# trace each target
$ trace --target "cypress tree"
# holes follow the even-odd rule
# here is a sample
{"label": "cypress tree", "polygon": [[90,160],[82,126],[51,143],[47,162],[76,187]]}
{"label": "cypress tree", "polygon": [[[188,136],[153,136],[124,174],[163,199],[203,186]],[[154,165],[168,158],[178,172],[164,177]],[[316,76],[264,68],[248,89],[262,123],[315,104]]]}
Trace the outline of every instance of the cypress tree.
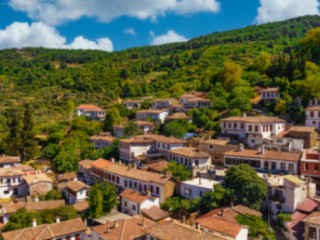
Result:
{"label": "cypress tree", "polygon": [[23,121],[23,128],[21,136],[22,136],[22,141],[21,152],[23,160],[29,161],[32,158],[36,155],[38,150],[37,146],[36,135],[34,130],[34,126],[31,109],[29,105],[27,105],[25,109]]}
{"label": "cypress tree", "polygon": [[20,117],[18,113],[15,113],[12,120],[8,125],[9,129],[9,135],[6,137],[5,142],[4,150],[5,154],[13,156],[18,155],[20,151],[21,143],[21,132],[20,121]]}

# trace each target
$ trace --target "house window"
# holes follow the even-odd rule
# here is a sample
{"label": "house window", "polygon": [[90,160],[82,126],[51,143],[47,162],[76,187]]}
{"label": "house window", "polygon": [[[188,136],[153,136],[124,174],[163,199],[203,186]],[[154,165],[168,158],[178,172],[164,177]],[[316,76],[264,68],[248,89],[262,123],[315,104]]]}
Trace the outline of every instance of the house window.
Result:
{"label": "house window", "polygon": [[156,187],[156,193],[158,196],[160,192],[159,187]]}
{"label": "house window", "polygon": [[255,132],[258,132],[258,126],[255,126]]}
{"label": "house window", "polygon": [[307,171],[308,171],[308,164],[306,162],[304,165],[304,170]]}
{"label": "house window", "polygon": [[231,123],[228,123],[228,128],[231,128]]}
{"label": "house window", "polygon": [[195,164],[198,168],[199,164],[199,160],[195,160]]}
{"label": "house window", "polygon": [[9,194],[9,190],[5,190],[4,193],[5,194]]}
{"label": "house window", "polygon": [[264,169],[267,170],[269,169],[269,162],[265,161],[267,162],[264,162]]}
{"label": "house window", "polygon": [[3,184],[3,179],[0,179],[0,184]]}
{"label": "house window", "polygon": [[150,188],[151,193],[153,193],[154,189],[153,190],[153,185],[151,185]]}
{"label": "house window", "polygon": [[211,149],[213,149],[213,146],[211,145],[208,147]]}
{"label": "house window", "polygon": [[76,234],[78,235],[75,235],[75,240],[80,240],[80,234]]}
{"label": "house window", "polygon": [[240,126],[241,126],[241,130],[242,129],[244,128],[244,124],[242,122]]}
{"label": "house window", "polygon": [[125,180],[124,183],[125,187],[127,187],[127,180]]}
{"label": "house window", "polygon": [[294,164],[290,163],[289,166],[289,172],[293,172],[294,170]]}
{"label": "house window", "polygon": [[136,205],[132,205],[132,210],[136,210]]}
{"label": "house window", "polygon": [[283,139],[277,138],[277,143],[282,143],[283,141]]}
{"label": "house window", "polygon": [[124,206],[127,207],[127,201],[124,201]]}
{"label": "house window", "polygon": [[316,239],[316,228],[313,227],[309,227],[309,238]]}
{"label": "house window", "polygon": [[249,131],[252,131],[252,125],[249,125]]}
{"label": "house window", "polygon": [[9,177],[7,180],[8,185],[9,184],[11,183],[11,179]]}
{"label": "house window", "polygon": [[189,188],[185,188],[184,190],[184,194],[187,195],[189,195],[190,197],[191,193],[191,189]]}
{"label": "house window", "polygon": [[118,177],[116,178],[118,185],[120,182],[120,178]]}
{"label": "house window", "polygon": [[115,182],[115,177],[116,176],[112,175],[112,181]]}
{"label": "house window", "polygon": [[142,189],[142,184],[140,182],[139,187],[139,191],[143,190]]}
{"label": "house window", "polygon": [[313,118],[314,116],[314,112],[310,112],[310,117]]}
{"label": "house window", "polygon": [[223,127],[226,128],[226,123],[223,123]]}
{"label": "house window", "polygon": [[283,196],[283,192],[281,190],[275,189],[275,195],[281,197]]}
{"label": "house window", "polygon": [[272,162],[271,164],[271,168],[272,170],[276,170],[276,162]]}
{"label": "house window", "polygon": [[314,165],[314,170],[316,173],[319,169],[319,165],[315,164],[317,165]]}
{"label": "house window", "polygon": [[286,164],[285,163],[281,163],[280,167],[281,165],[281,170],[284,171],[286,170]]}
{"label": "house window", "polygon": [[237,128],[237,124],[235,122],[234,124],[234,128],[236,129]]}
{"label": "house window", "polygon": [[132,188],[132,181],[130,181],[129,184],[129,188]]}

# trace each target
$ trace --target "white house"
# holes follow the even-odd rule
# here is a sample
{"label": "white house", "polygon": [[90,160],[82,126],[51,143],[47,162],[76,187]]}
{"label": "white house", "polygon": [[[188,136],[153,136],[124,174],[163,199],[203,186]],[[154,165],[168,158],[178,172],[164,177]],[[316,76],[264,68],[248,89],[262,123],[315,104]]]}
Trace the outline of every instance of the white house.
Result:
{"label": "white house", "polygon": [[168,151],[169,155],[169,160],[171,161],[175,161],[179,164],[182,164],[192,170],[192,175],[195,176],[197,175],[197,172],[204,171],[202,170],[207,171],[211,165],[211,159],[210,155],[202,151],[201,151],[197,148],[188,147],[184,147],[182,148],[178,148],[172,149]]}
{"label": "white house", "polygon": [[221,120],[221,134],[228,134],[237,135],[239,139],[245,139],[245,142],[250,146],[260,145],[263,143],[263,139],[268,138],[281,132],[285,129],[285,125],[286,121],[282,119],[275,117],[269,117],[264,116],[260,117],[229,117]]}
{"label": "white house", "polygon": [[158,152],[161,153],[168,153],[169,150],[174,149],[181,148],[185,146],[186,141],[182,140],[172,137],[166,137],[161,135],[151,134],[143,134],[145,135],[136,136],[125,139],[119,139],[119,158],[124,161],[132,162],[134,157],[134,156],[145,155]]}
{"label": "white house", "polygon": [[26,185],[23,179],[24,173],[23,171],[12,168],[1,168],[0,171],[0,199],[7,199],[12,197],[16,197],[24,195],[26,192]]}
{"label": "white house", "polygon": [[279,88],[277,87],[273,88],[269,88],[260,90],[261,100],[267,102],[271,102],[276,101],[277,98],[280,98],[280,95]]}
{"label": "white house", "polygon": [[21,160],[19,156],[8,156],[2,155],[2,157],[0,157],[0,168],[6,168],[20,165],[21,164]]}
{"label": "white house", "polygon": [[264,147],[261,147],[260,150],[253,150],[245,149],[240,145],[240,150],[233,150],[229,151],[224,154],[224,164],[226,168],[233,165],[238,165],[242,163],[248,164],[254,169],[258,171],[269,172],[274,172],[272,173],[281,172],[293,174],[298,174],[298,170],[300,158],[301,158],[302,154],[301,152],[293,152],[271,151],[265,150]]}
{"label": "white house", "polygon": [[139,108],[141,104],[140,100],[128,100],[124,102],[123,103],[123,104],[126,108],[131,109],[135,108]]}
{"label": "white house", "polygon": [[145,121],[149,119],[147,118],[151,118],[154,122],[158,122],[159,121],[160,123],[164,123],[165,119],[169,114],[169,111],[166,109],[163,109],[159,110],[141,110],[136,112],[136,120],[140,120]]}
{"label": "white house", "polygon": [[71,205],[86,199],[88,198],[88,191],[90,187],[86,184],[80,181],[71,181],[67,183],[65,190],[65,195],[69,204],[71,204]]}
{"label": "white house", "polygon": [[124,133],[125,125],[119,124],[121,125],[114,125],[113,128],[113,133],[114,137],[119,138],[123,137],[124,135]]}
{"label": "white house", "polygon": [[121,211],[126,214],[133,216],[138,215],[140,215],[142,210],[154,206],[159,206],[159,198],[151,196],[150,191],[145,194],[143,194],[137,191],[127,188],[120,194],[121,200]]}
{"label": "white house", "polygon": [[151,101],[151,105],[152,109],[159,109],[168,108],[172,105],[173,101],[173,99],[169,99],[171,98],[167,99],[155,99]]}
{"label": "white house", "polygon": [[271,211],[275,219],[276,215],[280,212],[289,213],[293,213],[297,207],[299,205],[308,197],[314,197],[316,194],[316,185],[308,181],[304,181],[300,179],[296,176],[291,175],[287,175],[283,176],[279,175],[265,174],[257,173],[262,178],[263,178],[268,185],[267,206]]}
{"label": "white house", "polygon": [[320,129],[320,106],[313,106],[315,107],[310,107],[306,109],[305,108],[306,114],[305,126],[314,127],[316,127],[319,131]]}
{"label": "white house", "polygon": [[105,111],[99,107],[95,105],[89,104],[84,104],[82,105],[81,105],[76,108],[76,112],[77,116],[86,116],[90,117],[94,120],[101,121],[103,121],[105,117]]}
{"label": "white house", "polygon": [[135,122],[137,125],[139,129],[142,133],[142,134],[151,133],[153,131],[155,124],[151,122],[145,121],[135,121]]}
{"label": "white house", "polygon": [[79,170],[78,168],[79,173],[83,175],[85,182],[90,183],[92,183],[93,179],[92,180],[91,169],[91,163],[94,161],[87,159],[83,160],[78,162]]}
{"label": "white house", "polygon": [[195,178],[190,180],[181,182],[180,185],[180,194],[182,197],[191,198],[200,197],[206,192],[210,191],[214,191],[214,187],[215,185],[219,185],[222,184],[218,181],[213,180],[209,179],[199,178]]}
{"label": "white house", "polygon": [[142,170],[134,168],[117,163],[101,159],[98,159],[91,164],[92,168],[92,176],[97,180],[101,180],[103,179],[109,182],[115,186],[118,193],[122,192],[124,189],[128,188],[135,189],[139,192],[145,194],[149,191],[153,197],[158,197],[160,204],[173,194],[175,186],[175,184],[171,177],[169,173],[165,175]]}

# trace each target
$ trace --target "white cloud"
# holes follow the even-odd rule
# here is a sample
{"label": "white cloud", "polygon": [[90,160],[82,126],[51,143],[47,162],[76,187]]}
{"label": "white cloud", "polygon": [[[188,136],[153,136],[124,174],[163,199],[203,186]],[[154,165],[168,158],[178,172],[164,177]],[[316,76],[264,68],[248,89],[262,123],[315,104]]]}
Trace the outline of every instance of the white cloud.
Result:
{"label": "white cloud", "polygon": [[126,28],[125,30],[124,28],[124,33],[127,34],[129,34],[135,36],[137,35],[134,28]]}
{"label": "white cloud", "polygon": [[0,30],[0,49],[9,48],[34,47],[58,48],[79,49],[97,49],[107,51],[113,51],[113,46],[111,40],[108,38],[100,38],[95,41],[88,40],[81,36],[76,37],[70,44],[66,44],[66,38],[62,36],[57,32],[55,28],[47,25],[41,22],[36,22],[29,25],[28,23],[14,22],[3,30]]}
{"label": "white cloud", "polygon": [[309,15],[314,15],[319,14],[319,4],[318,0],[260,0],[261,5],[258,9],[258,15],[256,18],[256,23],[263,23],[283,20],[300,16]]}
{"label": "white cloud", "polygon": [[220,7],[218,0],[90,0],[92,1],[84,0],[9,0],[9,5],[16,10],[26,12],[30,18],[52,25],[57,25],[69,20],[76,20],[82,17],[95,17],[102,22],[108,22],[118,17],[125,16],[134,17],[143,20],[149,18],[154,21],[155,21],[158,16],[162,16],[169,12],[173,12],[177,14],[187,14],[201,12],[211,12],[215,13],[219,11]]}
{"label": "white cloud", "polygon": [[155,36],[154,32],[151,31],[150,34],[152,38],[151,45],[159,45],[167,43],[178,42],[184,42],[189,40],[185,38],[185,37],[176,33],[172,30],[169,30],[167,33],[159,36]]}

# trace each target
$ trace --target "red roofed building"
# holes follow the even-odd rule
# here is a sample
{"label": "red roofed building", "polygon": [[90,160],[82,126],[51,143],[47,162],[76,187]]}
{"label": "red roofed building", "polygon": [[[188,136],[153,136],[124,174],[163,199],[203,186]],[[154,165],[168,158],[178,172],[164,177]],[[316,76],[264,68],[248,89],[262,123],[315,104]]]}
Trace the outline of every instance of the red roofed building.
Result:
{"label": "red roofed building", "polygon": [[99,107],[95,105],[89,104],[84,104],[82,105],[81,105],[76,108],[76,112],[77,116],[86,116],[91,117],[91,119],[99,121],[103,121],[105,117],[105,111]]}

